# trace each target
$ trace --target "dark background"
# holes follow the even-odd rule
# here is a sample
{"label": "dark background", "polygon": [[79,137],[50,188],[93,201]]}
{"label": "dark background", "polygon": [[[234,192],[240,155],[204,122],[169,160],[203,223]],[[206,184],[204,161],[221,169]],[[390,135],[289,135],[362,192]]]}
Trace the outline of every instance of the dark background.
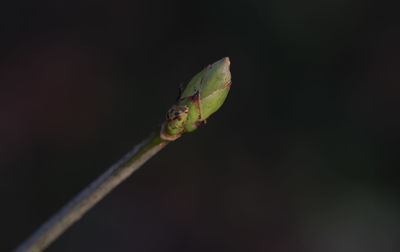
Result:
{"label": "dark background", "polygon": [[224,106],[208,120],[208,125],[172,143],[108,196],[52,245],[47,251],[245,251],[297,252],[400,251],[399,147],[400,63],[398,9],[385,4],[358,0],[323,0],[171,1],[81,1],[8,1],[0,4],[0,251],[9,251],[30,234],[46,219],[162,122],[166,111],[175,100],[179,83],[186,82],[206,65],[226,56],[231,58],[233,80],[232,89]]}

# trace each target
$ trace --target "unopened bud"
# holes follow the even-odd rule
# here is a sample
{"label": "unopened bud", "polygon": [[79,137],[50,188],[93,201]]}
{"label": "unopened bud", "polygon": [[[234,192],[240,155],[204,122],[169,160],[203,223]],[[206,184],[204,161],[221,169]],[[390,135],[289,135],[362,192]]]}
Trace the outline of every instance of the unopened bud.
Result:
{"label": "unopened bud", "polygon": [[208,66],[195,76],[190,81],[182,94],[179,105],[185,105],[189,108],[188,117],[184,127],[186,132],[190,132],[194,130],[205,120],[212,114],[218,110],[224,102],[230,89],[231,82],[230,63],[229,58],[226,57]]}
{"label": "unopened bud", "polygon": [[231,84],[230,61],[228,57],[226,57],[206,67],[199,73],[192,78],[179,98],[178,105],[174,105],[168,112],[167,117],[167,121],[162,130],[162,134],[174,138],[174,136],[178,137],[184,132],[189,132],[193,131],[201,124],[212,114],[220,108],[224,102],[230,89]]}

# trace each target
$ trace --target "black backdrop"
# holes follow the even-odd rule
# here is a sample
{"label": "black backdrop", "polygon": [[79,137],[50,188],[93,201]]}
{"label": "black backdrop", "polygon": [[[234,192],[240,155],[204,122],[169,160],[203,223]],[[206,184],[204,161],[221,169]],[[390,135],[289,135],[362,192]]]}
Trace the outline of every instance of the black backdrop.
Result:
{"label": "black backdrop", "polygon": [[48,251],[333,251],[398,251],[400,230],[399,179],[399,76],[400,41],[396,8],[380,3],[351,0],[185,1],[132,1],[122,0],[86,1],[9,1],[0,4],[0,251],[9,251],[30,234],[46,219],[159,124],[176,97],[179,83],[184,82],[206,65],[225,56],[231,57],[233,80],[232,89],[224,106],[208,122],[206,126],[170,145],[107,197],[51,246]]}

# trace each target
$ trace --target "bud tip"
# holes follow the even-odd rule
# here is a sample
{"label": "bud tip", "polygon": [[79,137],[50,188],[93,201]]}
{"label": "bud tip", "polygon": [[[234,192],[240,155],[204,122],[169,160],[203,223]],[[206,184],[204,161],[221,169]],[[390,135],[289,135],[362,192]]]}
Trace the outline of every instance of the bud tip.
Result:
{"label": "bud tip", "polygon": [[220,60],[220,61],[228,65],[229,67],[230,65],[230,61],[229,57],[225,57]]}

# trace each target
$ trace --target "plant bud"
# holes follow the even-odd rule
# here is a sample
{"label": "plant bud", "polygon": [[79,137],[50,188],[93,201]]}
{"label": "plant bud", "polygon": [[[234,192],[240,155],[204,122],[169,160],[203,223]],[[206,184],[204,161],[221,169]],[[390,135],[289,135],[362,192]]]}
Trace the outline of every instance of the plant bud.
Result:
{"label": "plant bud", "polygon": [[201,72],[194,76],[185,89],[182,94],[178,105],[189,107],[188,116],[184,126],[185,132],[190,132],[194,130],[212,114],[220,108],[224,102],[230,89],[231,82],[230,63],[229,58],[226,57],[204,68]]}
{"label": "plant bud", "polygon": [[194,131],[198,126],[205,122],[207,118],[221,107],[225,100],[230,89],[231,83],[230,62],[228,57],[226,57],[206,67],[199,73],[192,78],[180,96],[177,105],[173,105],[168,111],[167,116],[167,121],[163,124],[160,135],[162,139],[172,141],[178,138],[182,133]]}

